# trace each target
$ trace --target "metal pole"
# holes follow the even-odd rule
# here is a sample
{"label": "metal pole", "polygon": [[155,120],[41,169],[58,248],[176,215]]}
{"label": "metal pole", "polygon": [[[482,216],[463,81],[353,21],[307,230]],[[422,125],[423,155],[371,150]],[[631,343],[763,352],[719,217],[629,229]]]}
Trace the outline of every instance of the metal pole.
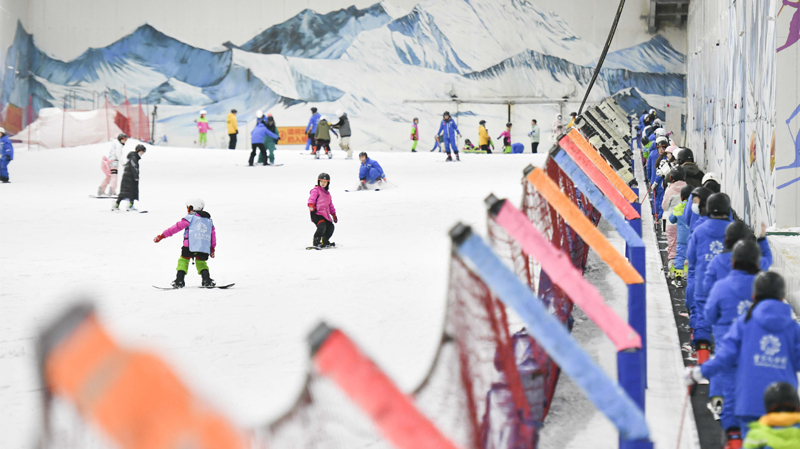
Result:
{"label": "metal pole", "polygon": [[61,147],[64,147],[65,135],[65,121],[66,117],[67,101],[67,97],[64,98],[64,103],[62,113],[62,134]]}
{"label": "metal pole", "polygon": [[111,140],[110,133],[110,127],[108,115],[108,106],[107,91],[104,91],[105,107],[105,111],[107,126],[107,137],[109,141]]}

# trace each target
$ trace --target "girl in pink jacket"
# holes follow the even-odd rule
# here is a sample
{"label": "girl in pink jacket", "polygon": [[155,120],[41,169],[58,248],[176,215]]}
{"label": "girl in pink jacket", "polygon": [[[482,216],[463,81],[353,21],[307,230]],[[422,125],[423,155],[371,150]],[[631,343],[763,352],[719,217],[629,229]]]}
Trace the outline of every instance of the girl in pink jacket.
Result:
{"label": "girl in pink jacket", "polygon": [[329,189],[330,183],[330,175],[326,173],[321,173],[318,177],[318,183],[310,192],[310,196],[307,203],[312,221],[317,227],[313,240],[313,246],[306,249],[321,249],[335,247],[335,243],[329,240],[334,231],[334,223],[338,222],[336,212]]}
{"label": "girl in pink jacket", "polygon": [[209,256],[214,259],[215,255],[216,240],[215,229],[209,213],[204,210],[204,201],[198,198],[186,201],[188,215],[153,239],[156,243],[183,230],[183,242],[181,256],[178,262],[176,280],[171,284],[175,288],[183,288],[185,284],[184,278],[188,270],[189,260],[195,258],[197,270],[202,278],[202,287],[213,288],[216,284],[210,277],[207,262]]}

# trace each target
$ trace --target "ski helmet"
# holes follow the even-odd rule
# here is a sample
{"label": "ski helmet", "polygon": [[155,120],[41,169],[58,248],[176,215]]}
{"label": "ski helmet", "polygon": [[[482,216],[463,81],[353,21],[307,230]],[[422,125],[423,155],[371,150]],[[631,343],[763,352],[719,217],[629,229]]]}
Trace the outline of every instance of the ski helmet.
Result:
{"label": "ski helmet", "polygon": [[484,120],[480,120],[479,123],[479,125],[485,125],[486,121]]}
{"label": "ski helmet", "polygon": [[772,271],[764,271],[757,275],[753,283],[753,300],[774,299],[783,300],[786,295],[786,283],[781,275]]}
{"label": "ski helmet", "polygon": [[359,159],[361,156],[368,157],[367,153],[365,152],[361,152],[359,155]]}
{"label": "ski helmet", "polygon": [[661,128],[663,124],[661,120],[660,119],[656,117],[653,121],[653,125],[657,128]]}
{"label": "ski helmet", "polygon": [[506,123],[506,127],[509,128],[507,127],[512,127],[512,123],[508,122],[510,123]]}
{"label": "ski helmet", "polygon": [[680,149],[678,147],[674,145],[669,145],[665,151],[667,153],[673,154],[674,157],[675,150],[676,151]]}
{"label": "ski helmet", "polygon": [[656,110],[651,108],[649,111],[649,114],[655,114],[656,112]]}
{"label": "ski helmet", "polygon": [[791,384],[784,382],[774,382],[767,387],[764,394],[764,405],[767,413],[782,412],[796,412],[800,411],[800,399],[797,391]]}
{"label": "ski helmet", "polygon": [[311,110],[312,113],[316,113],[317,112],[317,108],[316,107],[312,107]]}
{"label": "ski helmet", "polygon": [[6,135],[4,134],[6,134],[6,130],[4,128],[0,127],[0,134]]}
{"label": "ski helmet", "polygon": [[706,210],[708,215],[723,215],[726,217],[730,214],[731,208],[730,199],[727,194],[723,193],[715,193],[708,198]]}
{"label": "ski helmet", "polygon": [[688,200],[689,196],[691,195],[693,191],[693,187],[692,186],[687,184],[687,185],[682,188],[680,192],[680,197],[682,201]]}
{"label": "ski helmet", "polygon": [[450,116],[450,115],[449,111],[445,111],[443,114],[443,118],[445,116]]}
{"label": "ski helmet", "polygon": [[256,117],[258,118],[262,118],[263,116],[263,111],[259,110],[257,110],[256,113]]}
{"label": "ski helmet", "polygon": [[685,171],[682,167],[678,166],[673,168],[672,169],[669,174],[671,182],[681,181],[685,180],[685,175],[686,175]]}
{"label": "ski helmet", "polygon": [[662,136],[666,137],[667,133],[665,129],[661,127],[657,127],[654,133],[657,136]]}
{"label": "ski helmet", "polygon": [[124,133],[120,133],[117,137],[117,140],[121,142],[123,138],[127,140],[129,137]]}
{"label": "ski helmet", "polygon": [[236,114],[237,112],[237,110],[236,109],[232,109],[231,112],[231,113]]}
{"label": "ski helmet", "polygon": [[142,151],[146,152],[147,149],[146,149],[145,145],[141,144],[139,144],[135,147],[135,151],[137,152]]}
{"label": "ski helmet", "polygon": [[698,187],[693,190],[692,195],[699,199],[699,206],[702,216],[706,216],[706,203],[708,199],[713,193],[709,189],[702,187]]}
{"label": "ski helmet", "polygon": [[667,138],[662,136],[656,138],[656,147],[663,147],[665,148],[669,146],[669,143]]}
{"label": "ski helmet", "polygon": [[204,210],[204,208],[205,204],[203,200],[199,198],[194,198],[186,201],[186,205],[187,207],[191,207],[193,211],[200,211]]}
{"label": "ski helmet", "polygon": [[335,112],[335,113],[337,117],[341,117],[346,115],[346,113],[340,109]]}
{"label": "ski helmet", "polygon": [[694,158],[692,149],[687,148],[682,148],[677,157],[679,164],[683,164],[687,162],[694,162]]}
{"label": "ski helmet", "polygon": [[645,126],[644,131],[644,135],[649,137],[653,132],[653,127],[651,126]]}
{"label": "ski helmet", "polygon": [[207,111],[205,110],[201,110],[200,113],[200,115],[206,115],[207,113]]}
{"label": "ski helmet", "polygon": [[721,183],[720,178],[713,172],[707,172],[703,177],[701,183],[701,185],[705,185],[706,182],[711,180],[716,182],[719,184]]}
{"label": "ski helmet", "polygon": [[726,227],[725,236],[725,246],[727,250],[731,250],[738,241],[752,239],[753,235],[748,226],[743,221],[734,221]]}
{"label": "ski helmet", "polygon": [[330,176],[328,173],[322,172],[324,173],[320,173],[318,177],[318,181],[317,185],[320,186],[320,181],[323,180],[329,181],[325,188],[326,192],[329,189],[330,185]]}
{"label": "ski helmet", "polygon": [[755,275],[760,269],[761,252],[759,246],[754,240],[744,239],[736,243],[733,248],[732,255],[732,259],[734,269],[743,270]]}

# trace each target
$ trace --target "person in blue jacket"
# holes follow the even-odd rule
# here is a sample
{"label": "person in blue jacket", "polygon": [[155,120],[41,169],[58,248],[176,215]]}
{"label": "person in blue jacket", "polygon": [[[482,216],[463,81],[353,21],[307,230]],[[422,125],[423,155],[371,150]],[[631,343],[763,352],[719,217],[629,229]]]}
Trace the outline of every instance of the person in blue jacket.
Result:
{"label": "person in blue jacket", "polygon": [[651,197],[655,202],[655,209],[658,219],[662,218],[663,214],[663,209],[662,205],[664,192],[663,179],[657,172],[659,162],[665,153],[666,149],[669,145],[669,141],[666,137],[660,136],[662,137],[656,137],[656,147],[657,151],[650,153],[648,160],[648,171],[650,172],[651,188],[653,190]]}
{"label": "person in blue jacket", "polygon": [[0,126],[0,182],[5,183],[10,183],[9,174],[7,168],[9,163],[14,159],[14,149],[5,129]]}
{"label": "person in blue jacket", "polygon": [[443,146],[447,155],[446,161],[452,161],[451,150],[455,153],[456,160],[460,161],[457,143],[456,142],[456,133],[460,137],[462,137],[455,122],[451,117],[449,112],[445,111],[443,115],[443,119],[437,132],[437,135],[444,135],[444,139]]}
{"label": "person in blue jacket", "polygon": [[693,335],[693,342],[697,353],[698,363],[703,364],[710,357],[711,325],[705,319],[703,312],[706,304],[707,293],[703,287],[706,268],[716,255],[722,252],[724,248],[725,231],[729,223],[730,205],[730,200],[726,194],[718,193],[708,197],[706,209],[708,220],[697,227],[690,237],[687,252],[687,257],[690,269],[694,266],[694,306],[697,313]]}
{"label": "person in blue jacket", "polygon": [[[695,308],[694,296],[695,284],[695,267],[688,262],[688,239],[687,241],[687,265],[688,267],[686,281],[685,303],[690,315],[690,328],[694,330],[697,326],[697,321],[699,317],[699,313]],[[712,194],[710,190],[701,187],[693,189],[692,196],[692,201],[687,208],[700,218],[694,225],[701,224],[708,220],[706,213],[706,201]],[[691,238],[696,226],[689,225],[689,238]]]}
{"label": "person in blue jacket", "polygon": [[[711,172],[704,175],[700,186],[709,189],[713,193],[718,193],[722,190],[718,178],[716,174]],[[700,217],[699,215],[695,214],[690,210],[687,216],[687,220],[690,226],[691,227]],[[690,196],[689,202],[692,203],[692,199]],[[733,219],[732,214],[730,219]]]}
{"label": "person in blue jacket", "polygon": [[317,145],[315,136],[317,129],[317,125],[321,117],[321,116],[317,111],[317,107],[312,107],[311,110],[312,114],[309,120],[309,122],[305,130],[308,137],[306,146],[305,150],[308,151],[309,150],[309,146],[313,147],[315,151]]}
{"label": "person in blue jacket", "polygon": [[[725,278],[732,269],[731,259],[733,247],[736,243],[743,240],[752,240],[754,236],[751,230],[744,222],[738,221],[734,221],[727,226],[725,234],[725,250],[713,259],[706,269],[704,280],[704,287],[705,291],[710,292],[715,283],[719,280]],[[768,270],[772,264],[772,256],[770,247],[766,239],[766,225],[762,223],[761,233],[757,239],[757,243],[760,248],[761,253],[760,268],[763,270]]]}
{"label": "person in blue jacket", "polygon": [[362,152],[358,155],[361,162],[359,173],[360,184],[359,184],[358,190],[364,190],[368,189],[368,185],[376,184],[380,185],[386,181],[386,177],[382,168],[378,162],[369,158],[366,152]]}
{"label": "person in blue jacket", "polygon": [[268,159],[264,143],[263,144],[265,138],[269,132],[264,122],[261,118],[264,114],[260,111],[257,111],[257,118],[255,127],[251,132],[251,146],[252,150],[249,159],[249,166],[253,166],[256,153],[258,149],[260,149],[261,158],[263,161],[263,165],[268,165]]}
{"label": "person in blue jacket", "polygon": [[677,225],[676,250],[673,266],[675,271],[676,287],[682,287],[684,278],[686,278],[688,271],[685,264],[687,252],[687,246],[690,232],[688,222],[686,219],[686,210],[690,208],[688,200],[693,189],[692,186],[686,185],[681,189],[680,194],[681,202],[673,208],[668,218],[670,222]]}
{"label": "person in blue jacket", "polygon": [[[755,277],[760,270],[761,252],[758,244],[749,238],[737,242],[730,256],[731,270],[725,278],[719,280],[710,291],[704,311],[706,321],[711,324],[715,341],[720,342],[728,332],[733,322],[741,315],[745,314],[752,304],[752,287]],[[722,370],[710,379],[709,395],[711,407],[719,417],[722,427],[732,440],[740,433],[740,427],[735,415],[735,391],[736,373],[733,366]]]}
{"label": "person in blue jacket", "polygon": [[688,385],[713,377],[726,368],[736,367],[735,408],[734,412],[739,422],[744,437],[748,430],[748,424],[759,419],[766,412],[762,396],[769,385],[775,382],[785,382],[797,388],[797,374],[800,370],[800,325],[792,319],[792,307],[783,302],[786,295],[786,283],[778,273],[768,271],[757,274],[753,284],[753,303],[745,315],[736,319],[727,334],[718,343],[715,357],[704,364],[688,368],[685,378]]}

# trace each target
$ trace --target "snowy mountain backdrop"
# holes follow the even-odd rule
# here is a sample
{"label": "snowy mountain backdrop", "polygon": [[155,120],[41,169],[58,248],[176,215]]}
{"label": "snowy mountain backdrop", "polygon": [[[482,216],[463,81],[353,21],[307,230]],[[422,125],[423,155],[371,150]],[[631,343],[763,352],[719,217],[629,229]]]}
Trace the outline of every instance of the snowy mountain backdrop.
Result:
{"label": "snowy mountain backdrop", "polygon": [[[322,15],[307,9],[283,23],[272,26],[241,45],[225,42],[226,50],[215,52],[201,49],[175,39],[146,24],[104,48],[91,48],[70,62],[52,58],[36,46],[34,38],[19,23],[13,44],[6,50],[0,97],[0,124],[9,120],[9,111],[26,107],[30,97],[34,111],[47,107],[61,107],[67,97],[78,110],[94,107],[104,94],[114,103],[139,102],[158,107],[157,137],[164,135],[171,144],[190,144],[195,137],[195,120],[200,109],[207,109],[211,123],[223,121],[230,108],[239,110],[239,120],[253,122],[255,110],[272,111],[280,125],[305,125],[311,103],[329,116],[339,109],[347,111],[354,126],[353,144],[361,148],[404,148],[411,118],[420,117],[422,136],[433,136],[443,109],[454,111],[461,127],[472,133],[480,117],[488,121],[492,130],[500,130],[508,119],[507,98],[524,97],[553,100],[549,105],[514,105],[511,120],[521,122],[514,138],[521,141],[531,117],[541,117],[545,135],[553,116],[580,99],[590,80],[601,46],[577,38],[565,20],[544,8],[524,0],[426,0],[405,13],[385,1],[363,9],[351,7]],[[594,101],[634,88],[639,98],[682,97],[684,88],[684,56],[659,35],[646,42],[609,54],[590,98]],[[214,132],[220,135],[217,142],[225,137],[224,124],[218,124]]]}

